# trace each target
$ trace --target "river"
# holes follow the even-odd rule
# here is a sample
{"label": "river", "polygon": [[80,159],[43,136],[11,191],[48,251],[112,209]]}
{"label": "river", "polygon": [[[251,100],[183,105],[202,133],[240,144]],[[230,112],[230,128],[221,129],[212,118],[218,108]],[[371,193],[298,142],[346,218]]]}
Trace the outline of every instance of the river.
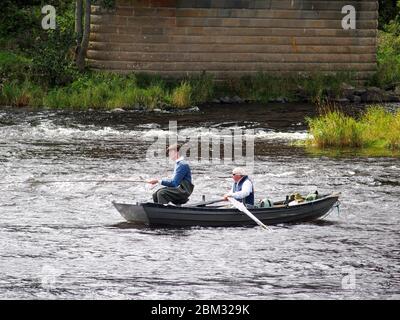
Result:
{"label": "river", "polygon": [[[313,155],[291,142],[307,139],[304,117],[315,115],[314,108],[306,105],[245,106],[210,106],[193,113],[177,113],[30,111],[19,109],[0,109],[0,299],[391,299],[400,298],[400,182],[400,159],[391,157],[371,158],[353,155],[334,157]],[[296,191],[342,192],[340,212],[335,211],[323,220],[312,223],[275,226],[270,233],[259,228],[213,228],[159,229],[133,226],[126,223],[111,204],[112,199],[124,202],[150,201],[152,191],[143,183],[124,183],[119,180],[169,176],[173,167],[166,163],[162,165],[146,160],[145,154],[151,143],[151,138],[168,130],[169,120],[177,120],[179,131],[188,135],[213,127],[213,135],[228,129],[253,129],[255,142],[254,179],[258,198],[265,197],[280,201],[286,194]],[[210,165],[199,162],[192,165],[195,187],[191,201],[200,201],[203,194],[208,199],[224,194],[231,186],[231,164]]]}

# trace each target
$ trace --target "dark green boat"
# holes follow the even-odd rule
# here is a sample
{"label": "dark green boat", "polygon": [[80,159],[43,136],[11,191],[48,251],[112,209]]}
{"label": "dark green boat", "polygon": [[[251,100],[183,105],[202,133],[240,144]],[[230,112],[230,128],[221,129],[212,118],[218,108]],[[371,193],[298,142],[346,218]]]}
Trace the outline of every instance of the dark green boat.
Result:
{"label": "dark green boat", "polygon": [[[113,204],[118,211],[128,222],[153,226],[186,227],[194,226],[211,227],[231,227],[254,226],[257,224],[245,214],[234,208],[229,208],[218,206],[205,206],[201,207],[188,205],[184,206],[164,205],[149,203],[125,204],[113,202]],[[266,225],[273,225],[285,223],[298,223],[312,221],[323,217],[328,214],[333,207],[338,205],[339,194],[333,194],[320,196],[315,200],[291,206],[285,205],[283,201],[274,203],[274,206],[270,208],[258,208],[250,209],[250,212]]]}

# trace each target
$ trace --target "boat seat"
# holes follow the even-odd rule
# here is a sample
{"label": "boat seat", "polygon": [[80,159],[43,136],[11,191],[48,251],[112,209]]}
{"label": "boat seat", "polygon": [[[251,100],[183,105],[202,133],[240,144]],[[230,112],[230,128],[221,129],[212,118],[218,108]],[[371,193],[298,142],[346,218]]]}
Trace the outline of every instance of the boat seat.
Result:
{"label": "boat seat", "polygon": [[174,203],[174,205],[179,206],[180,206],[187,203],[189,200],[188,198],[187,200],[183,201],[178,201]]}

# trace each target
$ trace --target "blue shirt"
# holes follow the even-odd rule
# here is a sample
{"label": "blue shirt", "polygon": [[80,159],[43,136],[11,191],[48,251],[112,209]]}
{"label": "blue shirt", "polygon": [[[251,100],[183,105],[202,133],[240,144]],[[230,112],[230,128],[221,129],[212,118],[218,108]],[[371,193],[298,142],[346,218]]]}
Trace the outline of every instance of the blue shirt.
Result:
{"label": "blue shirt", "polygon": [[181,158],[177,160],[174,171],[173,178],[171,179],[164,179],[161,181],[161,185],[168,187],[178,187],[184,179],[192,183],[191,170],[189,164]]}

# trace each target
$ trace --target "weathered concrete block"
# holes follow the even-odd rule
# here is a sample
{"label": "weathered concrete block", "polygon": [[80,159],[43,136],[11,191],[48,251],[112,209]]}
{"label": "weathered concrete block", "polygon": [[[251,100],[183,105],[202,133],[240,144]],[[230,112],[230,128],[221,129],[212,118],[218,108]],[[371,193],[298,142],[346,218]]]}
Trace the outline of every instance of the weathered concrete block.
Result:
{"label": "weathered concrete block", "polygon": [[[217,77],[236,76],[256,73],[260,71],[279,74],[302,73],[313,71],[329,73],[340,71],[353,71],[356,79],[365,79],[376,70],[377,1],[367,0],[345,2],[357,7],[357,30],[343,30],[341,26],[342,13],[341,9],[344,4],[340,1],[320,0],[305,0],[301,1],[283,0],[116,0],[116,9],[112,12],[105,12],[95,6],[93,12],[89,62],[93,67],[110,69],[122,72],[137,70],[175,76],[203,71],[213,72]],[[353,96],[361,96],[366,94],[348,91],[346,96],[350,101]]]}

